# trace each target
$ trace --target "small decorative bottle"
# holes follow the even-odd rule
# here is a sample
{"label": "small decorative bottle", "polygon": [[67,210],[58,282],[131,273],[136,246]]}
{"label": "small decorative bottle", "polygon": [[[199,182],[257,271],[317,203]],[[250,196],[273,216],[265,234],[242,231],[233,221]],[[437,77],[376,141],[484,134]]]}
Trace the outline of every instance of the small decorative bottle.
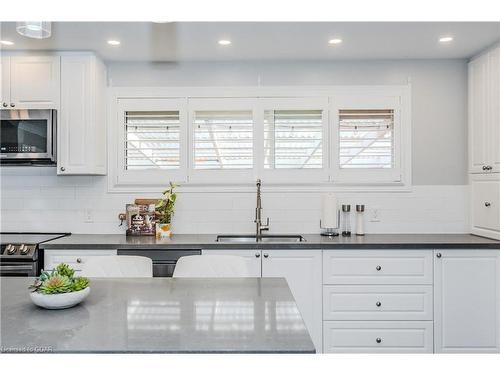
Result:
{"label": "small decorative bottle", "polygon": [[365,206],[363,205],[356,205],[356,235],[359,236],[363,236],[365,235],[364,226],[364,216]]}
{"label": "small decorative bottle", "polygon": [[351,236],[351,226],[350,219],[351,221],[350,212],[350,205],[343,204],[342,207],[342,236]]}

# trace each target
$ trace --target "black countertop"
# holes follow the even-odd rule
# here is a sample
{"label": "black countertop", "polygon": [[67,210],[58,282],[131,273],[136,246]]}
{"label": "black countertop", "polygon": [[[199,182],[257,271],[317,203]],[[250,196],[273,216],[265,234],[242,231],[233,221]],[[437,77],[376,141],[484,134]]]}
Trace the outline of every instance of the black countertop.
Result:
{"label": "black countertop", "polygon": [[500,241],[485,238],[468,234],[368,234],[364,236],[338,237],[329,238],[316,234],[303,235],[305,242],[261,243],[224,243],[216,242],[216,234],[193,235],[187,234],[178,234],[169,239],[159,239],[149,236],[134,237],[121,234],[74,234],[69,236],[46,242],[39,246],[43,249],[80,249],[84,250],[113,249],[326,249],[459,249],[500,249]]}

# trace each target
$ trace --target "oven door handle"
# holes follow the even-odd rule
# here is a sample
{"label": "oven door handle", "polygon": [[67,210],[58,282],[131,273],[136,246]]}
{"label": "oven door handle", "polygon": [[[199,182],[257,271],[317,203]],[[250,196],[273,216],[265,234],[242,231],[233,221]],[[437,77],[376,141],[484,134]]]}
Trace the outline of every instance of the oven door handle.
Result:
{"label": "oven door handle", "polygon": [[8,265],[0,264],[0,271],[29,271],[33,270],[33,266],[26,265],[20,266]]}

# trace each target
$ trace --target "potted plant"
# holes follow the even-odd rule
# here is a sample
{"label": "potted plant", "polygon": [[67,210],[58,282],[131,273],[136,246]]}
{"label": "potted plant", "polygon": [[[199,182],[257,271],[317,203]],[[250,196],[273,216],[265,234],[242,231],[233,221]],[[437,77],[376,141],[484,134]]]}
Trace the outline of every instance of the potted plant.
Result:
{"label": "potted plant", "polygon": [[174,210],[176,199],[176,194],[174,191],[174,189],[179,186],[171,182],[170,181],[169,186],[163,193],[163,198],[160,199],[156,205],[156,235],[158,238],[169,237],[171,236],[171,221],[174,214]]}
{"label": "potted plant", "polygon": [[83,301],[88,295],[90,291],[89,281],[86,277],[74,277],[74,270],[62,262],[51,272],[42,271],[40,275],[29,288],[31,290],[30,297],[35,305],[48,309],[62,309],[71,307]]}

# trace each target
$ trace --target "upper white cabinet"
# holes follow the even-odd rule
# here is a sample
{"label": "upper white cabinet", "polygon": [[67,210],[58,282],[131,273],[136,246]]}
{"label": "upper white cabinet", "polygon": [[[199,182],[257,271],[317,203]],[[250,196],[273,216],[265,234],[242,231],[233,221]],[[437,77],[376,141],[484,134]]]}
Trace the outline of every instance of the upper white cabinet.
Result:
{"label": "upper white cabinet", "polygon": [[500,352],[500,250],[436,250],[434,256],[434,265],[435,279],[434,290],[435,352]]}
{"label": "upper white cabinet", "polygon": [[469,64],[469,167],[469,173],[483,173],[500,172],[500,147],[498,147],[500,140],[500,47],[473,59]]}
{"label": "upper white cabinet", "polygon": [[60,56],[46,56],[2,56],[1,68],[2,72],[2,80],[1,101],[2,108],[15,109],[60,109]]}
{"label": "upper white cabinet", "polygon": [[106,72],[104,64],[95,56],[91,54],[68,54],[61,57],[61,99],[60,121],[58,125],[58,174],[63,175],[81,174],[106,175],[106,135],[105,102]]}

